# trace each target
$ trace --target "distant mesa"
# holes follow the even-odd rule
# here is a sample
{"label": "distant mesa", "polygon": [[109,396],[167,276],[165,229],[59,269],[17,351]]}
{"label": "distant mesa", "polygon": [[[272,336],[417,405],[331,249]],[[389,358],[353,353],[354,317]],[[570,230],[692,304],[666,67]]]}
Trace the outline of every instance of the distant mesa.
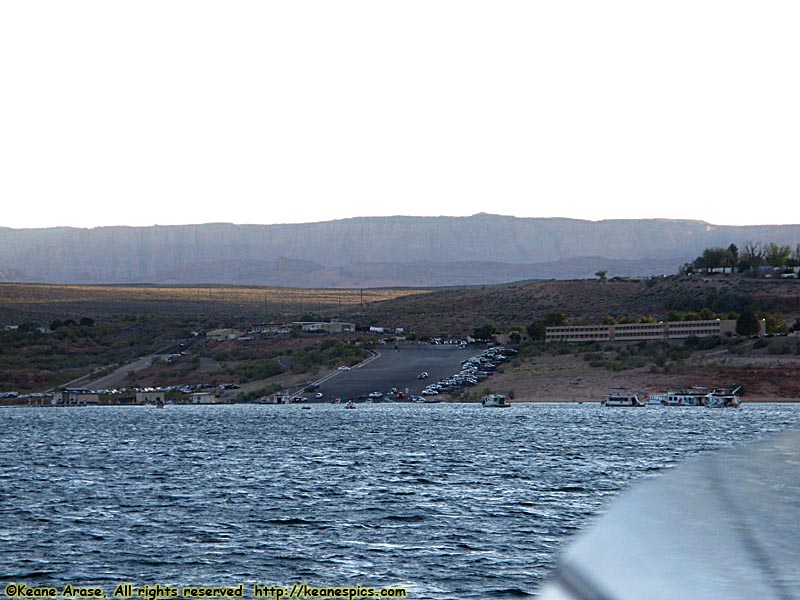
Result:
{"label": "distant mesa", "polygon": [[672,274],[707,248],[764,239],[794,247],[800,239],[800,226],[712,226],[703,221],[659,219],[590,221],[556,218],[534,219],[480,213],[469,217],[365,217],[313,223],[268,225],[239,225],[227,223],[176,226],[21,229],[0,228],[0,281],[64,283],[124,283],[137,282],[182,284],[205,283],[345,288],[366,287],[482,285],[534,279],[592,278],[599,269],[611,276]]}
{"label": "distant mesa", "polygon": [[11,269],[0,269],[0,282],[27,282],[28,280],[25,274],[17,269],[9,268]]}

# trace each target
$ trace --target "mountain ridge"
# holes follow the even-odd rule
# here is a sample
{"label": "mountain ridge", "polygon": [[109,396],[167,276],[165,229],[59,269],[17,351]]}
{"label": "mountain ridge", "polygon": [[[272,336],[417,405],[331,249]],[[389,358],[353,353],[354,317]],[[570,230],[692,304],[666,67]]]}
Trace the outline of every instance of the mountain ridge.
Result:
{"label": "mountain ridge", "polygon": [[526,218],[480,213],[467,217],[356,217],[332,221],[266,225],[215,223],[193,225],[107,226],[88,229],[69,227],[33,229],[0,228],[0,270],[26,280],[53,283],[125,283],[138,280],[156,283],[212,283],[325,287],[366,287],[400,285],[455,285],[510,282],[519,279],[591,277],[598,269],[613,275],[646,275],[671,273],[708,247],[759,241],[795,245],[800,239],[800,225],[717,226],[703,221],[672,219],[643,219],[590,221],[565,218]]}

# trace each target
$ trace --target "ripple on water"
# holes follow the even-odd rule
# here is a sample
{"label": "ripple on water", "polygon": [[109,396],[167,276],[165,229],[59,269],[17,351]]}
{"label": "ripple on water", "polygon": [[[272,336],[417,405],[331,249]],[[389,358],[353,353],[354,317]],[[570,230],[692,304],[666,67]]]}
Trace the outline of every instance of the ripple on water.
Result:
{"label": "ripple on water", "polygon": [[552,568],[563,545],[623,489],[699,453],[720,450],[799,424],[800,410],[794,405],[746,405],[742,411],[676,410],[606,410],[594,405],[517,405],[506,411],[491,411],[475,405],[376,405],[349,412],[331,404],[300,412],[293,406],[170,406],[160,412],[134,407],[42,409],[11,408],[0,411],[0,564],[4,565],[2,580],[42,585],[78,582],[110,586],[120,582],[225,585],[242,582],[286,584],[405,586],[414,598],[523,598],[533,595]]}

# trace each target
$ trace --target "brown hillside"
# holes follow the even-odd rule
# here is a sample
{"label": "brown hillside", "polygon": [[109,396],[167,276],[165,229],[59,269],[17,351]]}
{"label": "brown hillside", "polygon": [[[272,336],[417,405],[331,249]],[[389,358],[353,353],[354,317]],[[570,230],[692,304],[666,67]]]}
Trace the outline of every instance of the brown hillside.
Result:
{"label": "brown hillside", "polygon": [[800,314],[800,280],[752,279],[737,275],[706,277],[684,277],[676,276],[644,280],[601,281],[597,280],[543,281],[520,284],[449,289],[422,295],[411,295],[382,302],[348,308],[341,313],[362,325],[397,327],[433,334],[444,332],[451,334],[463,334],[488,321],[502,327],[526,325],[554,310],[562,311],[572,320],[582,320],[590,323],[597,322],[607,315],[639,317],[647,315],[660,319],[665,317],[671,308],[698,310],[716,297],[715,308],[718,312],[729,312],[730,301],[743,296],[750,297],[758,308],[780,314],[791,324]]}

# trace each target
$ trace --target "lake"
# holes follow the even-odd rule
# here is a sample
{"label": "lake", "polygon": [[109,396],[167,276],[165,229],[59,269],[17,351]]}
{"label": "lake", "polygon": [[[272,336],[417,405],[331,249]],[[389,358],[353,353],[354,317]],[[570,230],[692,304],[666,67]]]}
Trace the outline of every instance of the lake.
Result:
{"label": "lake", "polygon": [[800,425],[800,406],[793,404],[744,404],[741,410],[655,407],[613,410],[594,404],[517,404],[507,409],[491,409],[472,404],[373,404],[346,411],[341,405],[285,406],[246,405],[141,407],[5,408],[0,410],[0,556],[3,584],[20,581],[30,586],[99,585],[110,593],[116,584],[187,586],[279,585],[404,587],[410,598],[514,598],[536,594],[571,538],[607,508],[617,494],[638,480],[651,477],[703,453],[732,451],[733,447]]}

